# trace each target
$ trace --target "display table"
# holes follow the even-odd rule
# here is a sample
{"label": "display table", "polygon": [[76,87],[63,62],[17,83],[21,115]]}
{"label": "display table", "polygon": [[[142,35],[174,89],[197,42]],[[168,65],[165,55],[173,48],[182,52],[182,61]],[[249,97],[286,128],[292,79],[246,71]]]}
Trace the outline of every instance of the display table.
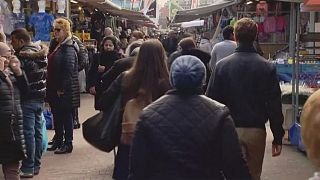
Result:
{"label": "display table", "polygon": [[[300,64],[298,68],[299,68],[299,79],[301,83],[301,84],[305,84],[310,87],[317,88],[315,87],[320,87],[320,64]],[[293,66],[292,64],[276,64],[277,73],[280,81],[289,82],[291,82],[292,78]]]}

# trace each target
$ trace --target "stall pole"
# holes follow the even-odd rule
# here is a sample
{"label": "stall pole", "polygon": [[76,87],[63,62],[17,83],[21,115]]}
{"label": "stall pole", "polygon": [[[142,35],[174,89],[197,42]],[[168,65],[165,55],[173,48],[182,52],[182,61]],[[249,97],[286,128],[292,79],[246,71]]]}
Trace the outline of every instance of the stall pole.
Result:
{"label": "stall pole", "polygon": [[70,0],[67,0],[66,3],[66,17],[70,19],[70,15],[71,9]]}
{"label": "stall pole", "polygon": [[294,94],[295,90],[296,69],[295,62],[295,50],[296,46],[295,46],[296,28],[296,20],[297,22],[296,15],[296,3],[291,2],[290,13],[290,26],[289,45],[289,53],[290,59],[291,57],[293,61],[292,70],[292,108],[292,117],[295,117],[295,98]]}
{"label": "stall pole", "polygon": [[300,15],[301,17],[300,8],[300,4],[297,3],[296,6],[297,18],[297,22],[296,31],[297,29],[296,38],[296,44],[297,42],[296,49],[296,60],[295,64],[296,68],[296,76],[295,83],[296,87],[295,92],[295,116],[295,120],[299,120],[297,119],[299,116],[299,77],[300,71],[299,73],[300,63],[299,61],[300,57],[300,53],[299,55],[300,47],[300,36],[301,32],[300,23],[301,22]]}

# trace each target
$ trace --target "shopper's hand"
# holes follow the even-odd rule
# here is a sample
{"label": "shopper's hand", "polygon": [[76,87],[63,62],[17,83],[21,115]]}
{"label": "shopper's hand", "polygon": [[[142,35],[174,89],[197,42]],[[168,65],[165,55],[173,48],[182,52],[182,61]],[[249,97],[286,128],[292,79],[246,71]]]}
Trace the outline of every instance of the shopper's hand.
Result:
{"label": "shopper's hand", "polygon": [[10,56],[9,59],[9,66],[13,72],[16,76],[21,76],[22,74],[21,66],[20,62],[16,56]]}
{"label": "shopper's hand", "polygon": [[60,96],[64,95],[64,91],[58,90],[57,93],[58,97],[62,97]]}
{"label": "shopper's hand", "polygon": [[105,66],[103,66],[99,65],[98,67],[98,71],[99,73],[103,73],[105,70]]}
{"label": "shopper's hand", "polygon": [[95,86],[89,88],[89,93],[93,95],[97,95],[96,94]]}
{"label": "shopper's hand", "polygon": [[282,145],[274,145],[273,143],[272,148],[272,157],[275,157],[280,155],[282,150]]}

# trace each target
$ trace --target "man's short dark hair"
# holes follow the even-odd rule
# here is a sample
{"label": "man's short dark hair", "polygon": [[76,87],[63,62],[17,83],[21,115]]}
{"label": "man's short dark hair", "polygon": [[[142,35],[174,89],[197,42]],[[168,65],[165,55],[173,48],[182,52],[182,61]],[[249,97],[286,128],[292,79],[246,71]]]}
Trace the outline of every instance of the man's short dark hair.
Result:
{"label": "man's short dark hair", "polygon": [[238,20],[236,24],[235,25],[235,38],[237,42],[244,43],[253,43],[255,40],[257,36],[257,26],[255,22],[252,19],[248,18],[243,18],[239,20]]}
{"label": "man's short dark hair", "polygon": [[27,43],[30,42],[31,42],[31,37],[27,30],[24,28],[19,28],[15,29],[13,32],[12,30],[11,37],[13,37],[13,35],[16,39],[21,40],[22,40]]}
{"label": "man's short dark hair", "polygon": [[224,40],[231,40],[231,34],[232,36],[234,32],[234,28],[231,26],[230,25],[226,26],[223,30],[223,36]]}

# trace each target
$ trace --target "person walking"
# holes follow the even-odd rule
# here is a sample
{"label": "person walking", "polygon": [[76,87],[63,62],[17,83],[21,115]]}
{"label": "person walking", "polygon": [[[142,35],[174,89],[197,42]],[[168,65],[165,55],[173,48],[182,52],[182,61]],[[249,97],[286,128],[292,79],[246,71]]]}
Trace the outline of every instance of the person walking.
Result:
{"label": "person walking", "polygon": [[[119,92],[121,93],[121,109],[124,111],[127,102],[139,96],[140,100],[142,100],[145,105],[154,101],[164,94],[170,88],[169,79],[169,75],[167,67],[165,51],[160,41],[156,40],[146,40],[141,46],[134,65],[129,70],[124,72],[120,75],[117,78],[111,85],[108,90],[104,92],[99,101],[99,105],[104,109],[108,109],[113,103]],[[125,141],[127,142],[121,141],[118,146],[118,150],[115,158],[115,165],[113,173],[113,179],[127,179],[129,170],[129,154],[131,142]],[[124,137],[124,134],[120,135]]]}
{"label": "person walking", "polygon": [[249,169],[253,179],[260,179],[266,143],[266,132],[265,123],[269,120],[272,133],[274,138],[272,142],[272,156],[280,156],[282,148],[282,139],[284,135],[284,131],[282,127],[283,121],[281,98],[281,92],[275,66],[258,54],[253,46],[257,33],[257,27],[255,22],[248,18],[238,20],[235,26],[235,36],[238,46],[233,54],[223,59],[217,63],[214,73],[210,78],[210,82],[206,93],[208,97],[226,105],[230,109],[243,149],[245,155],[248,163]]}
{"label": "person walking", "polygon": [[20,63],[18,59],[14,56],[12,56],[11,50],[6,43],[0,42],[0,111],[0,162],[4,176],[5,180],[20,180],[19,171],[19,161],[26,158],[26,149],[24,136],[23,129],[23,122],[22,111],[20,103],[20,95],[25,95],[28,91],[28,86],[27,81],[23,72],[20,67]]}
{"label": "person walking", "polygon": [[178,50],[173,53],[169,56],[168,64],[170,69],[172,64],[176,58],[182,55],[190,55],[195,56],[198,58],[205,64],[207,73],[205,84],[203,87],[204,91],[205,91],[209,80],[210,74],[209,67],[208,69],[208,64],[210,60],[211,57],[210,54],[198,48],[196,48],[196,44],[195,40],[191,37],[187,37],[187,38],[180,39],[182,40],[178,43]]}
{"label": "person walking", "polygon": [[47,58],[48,48],[44,45],[39,46],[35,45],[31,42],[31,38],[27,30],[23,28],[18,28],[11,33],[11,44],[15,51],[15,54],[18,58],[25,73],[29,84],[29,92],[24,96],[22,96],[21,103],[23,114],[23,120],[24,134],[26,143],[27,155],[27,159],[23,160],[22,163],[20,176],[26,178],[30,178],[35,175],[39,174],[41,163],[43,137],[42,132],[43,124],[42,115],[44,108],[44,101],[46,94],[46,83],[45,85],[47,74]]}
{"label": "person walking", "polygon": [[102,93],[102,85],[101,81],[102,79],[102,75],[106,72],[111,68],[115,61],[121,58],[121,54],[118,53],[117,45],[117,41],[115,37],[113,36],[107,36],[102,40],[101,47],[101,51],[96,54],[95,55],[94,60],[89,70],[88,75],[88,81],[87,86],[88,84],[90,94],[94,95],[95,97],[95,102],[94,106],[96,110],[101,110],[101,107],[98,106],[97,103]]}
{"label": "person walking", "polygon": [[224,105],[204,96],[202,91],[202,87],[205,80],[206,72],[205,66],[196,56],[185,55],[177,58],[173,63],[170,72],[170,82],[173,88],[160,98],[145,108],[140,116],[134,136],[130,158],[130,172],[129,179],[250,179],[251,177],[245,161],[242,156],[239,140],[228,108]]}
{"label": "person walking", "polygon": [[227,26],[222,30],[224,41],[215,44],[211,52],[211,59],[209,63],[210,71],[213,72],[218,61],[234,53],[237,46],[236,42],[234,40],[234,28],[231,26]]}
{"label": "person walking", "polygon": [[47,89],[47,101],[48,101],[52,111],[55,125],[55,139],[53,145],[47,150],[51,151],[55,151],[55,154],[60,154],[71,153],[73,149],[73,120],[72,113],[75,108],[80,107],[80,92],[78,76],[78,62],[77,53],[79,49],[78,45],[72,39],[70,22],[63,18],[58,18],[53,22],[54,32],[54,37],[58,42],[58,44],[52,53],[48,55],[48,66]]}

